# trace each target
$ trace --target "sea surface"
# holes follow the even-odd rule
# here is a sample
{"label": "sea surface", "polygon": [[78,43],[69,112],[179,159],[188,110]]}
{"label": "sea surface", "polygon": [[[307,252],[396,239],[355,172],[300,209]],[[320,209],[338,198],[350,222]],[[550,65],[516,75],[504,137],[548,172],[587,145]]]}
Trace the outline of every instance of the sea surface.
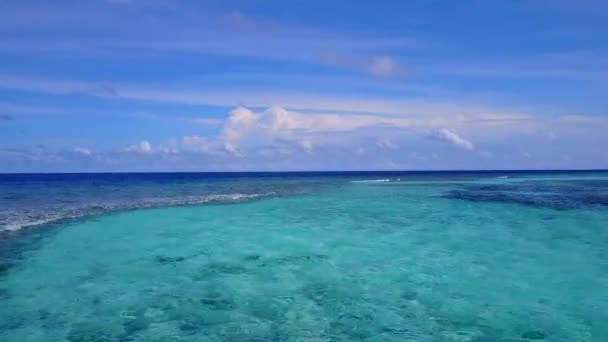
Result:
{"label": "sea surface", "polygon": [[56,341],[83,342],[182,341],[608,341],[608,172],[494,172],[228,173],[88,174],[0,174],[0,342]]}

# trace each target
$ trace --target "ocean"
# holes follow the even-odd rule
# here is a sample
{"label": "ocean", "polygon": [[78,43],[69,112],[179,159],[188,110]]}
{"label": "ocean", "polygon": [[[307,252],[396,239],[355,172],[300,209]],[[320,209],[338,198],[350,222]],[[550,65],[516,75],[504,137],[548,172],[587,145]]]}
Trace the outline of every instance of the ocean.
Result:
{"label": "ocean", "polygon": [[139,173],[95,174],[0,174],[0,342],[37,341],[103,342],[116,341],[594,341],[608,340],[608,171],[494,171],[490,172],[328,172],[306,173]]}

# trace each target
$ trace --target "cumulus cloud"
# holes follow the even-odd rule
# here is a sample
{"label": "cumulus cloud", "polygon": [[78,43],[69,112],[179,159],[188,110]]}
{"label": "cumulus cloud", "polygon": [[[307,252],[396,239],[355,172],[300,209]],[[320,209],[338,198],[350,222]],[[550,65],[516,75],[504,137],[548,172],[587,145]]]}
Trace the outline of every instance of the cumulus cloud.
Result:
{"label": "cumulus cloud", "polygon": [[[284,109],[280,107],[272,107],[264,111],[256,112],[244,107],[239,107],[230,112],[220,137],[227,151],[235,155],[242,155],[244,149],[262,145],[272,144],[278,142],[284,143],[288,142],[303,149],[308,152],[321,140],[331,139],[331,135],[348,132],[371,127],[396,127],[403,128],[410,127],[413,123],[412,119],[369,115],[337,114],[305,114]],[[385,147],[389,147],[385,141]]]}
{"label": "cumulus cloud", "polygon": [[272,107],[262,111],[257,111],[242,106],[234,108],[228,115],[218,135],[209,137],[194,135],[172,138],[153,147],[147,140],[127,147],[123,151],[147,154],[154,152],[169,155],[184,153],[198,153],[208,155],[242,157],[249,155],[280,153],[284,155],[302,153],[311,154],[316,151],[331,146],[351,147],[363,143],[385,149],[397,149],[399,145],[385,135],[380,139],[370,141],[368,136],[389,130],[398,130],[402,134],[404,129],[409,130],[416,125],[416,121],[408,118],[375,115],[320,113],[304,113],[291,111],[281,107]]}
{"label": "cumulus cloud", "polygon": [[[267,162],[278,167],[284,163],[309,163],[301,165],[314,165],[340,167],[340,162],[351,162],[350,158],[370,158],[385,161],[396,156],[401,156],[403,146],[414,144],[421,139],[429,138],[448,143],[465,150],[474,151],[473,143],[455,132],[444,127],[449,123],[434,118],[414,117],[400,117],[383,115],[306,112],[293,111],[277,106],[263,110],[259,110],[240,106],[231,110],[221,122],[221,128],[217,134],[206,136],[194,134],[171,138],[167,140],[152,143],[145,139],[120,151],[146,155],[155,155],[161,158],[175,161],[196,158],[218,164],[231,165],[242,165]],[[339,161],[333,156],[342,156],[345,160]],[[235,163],[235,157],[240,161]],[[459,127],[456,122],[454,127]]]}
{"label": "cumulus cloud", "polygon": [[238,147],[242,140],[244,139],[251,133],[258,123],[260,115],[244,107],[238,107],[230,112],[227,122],[221,134],[221,138],[227,151],[235,155],[241,155]]}
{"label": "cumulus cloud", "polygon": [[127,152],[131,152],[143,154],[148,154],[152,153],[152,147],[151,143],[146,140],[142,140],[137,144],[132,145],[125,148],[124,151]]}
{"label": "cumulus cloud", "polygon": [[238,158],[244,163],[258,158],[279,161],[283,158],[319,158],[316,162],[324,161],[329,162],[326,157],[336,154],[348,155],[383,151],[393,154],[403,146],[419,139],[428,138],[449,143],[460,148],[471,151],[474,147],[473,143],[453,131],[441,126],[447,122],[431,118],[388,116],[384,115],[331,113],[306,113],[288,110],[277,106],[262,110],[256,110],[240,106],[230,111],[225,119],[221,121],[221,128],[218,134],[210,136],[192,135],[172,138],[153,146],[147,139],[123,149],[121,151],[143,154],[154,154],[171,158],[195,154],[205,158],[224,161]]}
{"label": "cumulus cloud", "polygon": [[139,151],[143,153],[150,153],[152,149],[151,145],[149,142],[144,140],[145,141],[141,141],[138,146]]}
{"label": "cumulus cloud", "polygon": [[[515,163],[533,168],[545,165],[572,165],[572,161],[560,160],[555,164],[553,160],[537,163],[545,151],[555,149],[555,144],[575,155],[568,141],[540,139],[538,135],[518,136],[514,150],[492,150],[493,143],[483,136],[494,134],[495,130],[485,124],[457,118],[443,122],[436,117],[422,117],[402,118],[391,116],[347,114],[291,111],[281,107],[274,107],[264,110],[236,107],[222,121],[223,125],[217,134],[206,136],[192,134],[158,141],[144,140],[125,148],[111,151],[92,151],[85,147],[53,147],[35,146],[24,149],[14,148],[0,148],[0,165],[18,165],[17,161],[44,163],[55,165],[77,165],[112,170],[207,170],[211,171],[276,170],[406,169],[447,169],[464,168],[509,167]],[[589,121],[576,117],[556,117],[555,120],[568,121],[568,128],[584,128],[589,144],[600,146],[605,139],[604,126],[593,123],[594,131],[569,123]],[[444,146],[452,146],[475,153],[447,153]],[[420,144],[421,139],[435,139],[443,144]],[[493,117],[489,115],[488,120],[510,120],[510,117]],[[588,149],[588,158],[596,156],[598,150]],[[560,131],[566,138],[568,132]],[[475,147],[470,139],[476,142]]]}
{"label": "cumulus cloud", "polygon": [[440,129],[432,132],[428,134],[428,137],[435,140],[447,142],[452,144],[458,147],[468,150],[474,150],[474,145],[470,141],[460,136],[456,133],[445,128]]}
{"label": "cumulus cloud", "polygon": [[311,132],[344,131],[350,131],[365,127],[385,125],[386,126],[408,127],[413,123],[412,119],[370,115],[346,114],[306,114],[290,111],[280,107],[271,107],[262,114],[265,122],[273,131],[280,131],[299,130]]}

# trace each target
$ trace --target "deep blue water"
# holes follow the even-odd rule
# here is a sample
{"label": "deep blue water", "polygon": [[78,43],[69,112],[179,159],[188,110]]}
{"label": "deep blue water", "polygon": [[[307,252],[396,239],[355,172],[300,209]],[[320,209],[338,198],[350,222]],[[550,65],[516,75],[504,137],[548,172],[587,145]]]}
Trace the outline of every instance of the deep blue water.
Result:
{"label": "deep blue water", "polygon": [[[465,171],[409,172],[386,171],[382,172],[300,172],[278,173],[261,172],[253,173],[76,173],[54,174],[0,174],[0,230],[17,230],[25,226],[37,225],[68,218],[74,218],[116,210],[174,205],[197,204],[218,201],[238,201],[251,197],[292,194],[314,190],[314,186],[330,185],[335,182],[351,179],[400,179],[412,181],[457,181],[493,178],[502,179],[510,177],[520,177],[574,175],[582,177],[604,174],[600,171]],[[533,182],[514,184],[481,185],[475,184],[454,190],[444,196],[473,201],[508,201],[551,206],[562,208],[584,204],[603,206],[607,205],[606,180],[581,181],[577,179],[571,182]]]}

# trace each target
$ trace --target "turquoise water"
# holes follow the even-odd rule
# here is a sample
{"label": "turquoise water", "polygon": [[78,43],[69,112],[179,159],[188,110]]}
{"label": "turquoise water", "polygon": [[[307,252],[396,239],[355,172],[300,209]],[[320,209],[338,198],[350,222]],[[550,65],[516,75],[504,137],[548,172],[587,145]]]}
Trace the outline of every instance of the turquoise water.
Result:
{"label": "turquoise water", "polygon": [[[0,341],[507,341],[608,341],[608,177],[600,173],[539,176],[408,178],[404,176],[306,179],[266,180],[278,194],[245,200],[111,212],[35,228],[12,239],[9,245],[20,256],[0,269]],[[231,180],[231,190],[240,188]],[[289,187],[301,190],[284,192]]]}

